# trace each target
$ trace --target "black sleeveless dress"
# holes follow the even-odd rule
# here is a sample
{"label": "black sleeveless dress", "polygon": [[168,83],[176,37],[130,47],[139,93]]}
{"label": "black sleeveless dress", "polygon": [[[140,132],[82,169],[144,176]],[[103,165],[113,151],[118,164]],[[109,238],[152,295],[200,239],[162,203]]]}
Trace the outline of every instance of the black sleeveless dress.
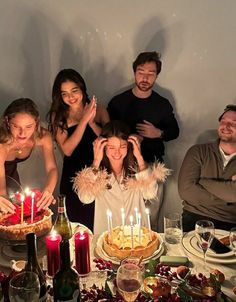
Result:
{"label": "black sleeveless dress", "polygon": [[[93,231],[94,219],[94,202],[90,204],[83,204],[79,199],[72,189],[72,179],[78,171],[82,170],[86,166],[90,166],[93,161],[93,147],[92,143],[97,137],[91,128],[87,126],[80,142],[76,148],[73,152],[71,156],[64,156],[62,173],[60,185],[60,193],[66,195],[66,209],[68,217],[71,222],[78,222],[86,225],[89,229]],[[75,130],[78,125],[74,125],[67,129],[69,138]]]}
{"label": "black sleeveless dress", "polygon": [[17,164],[26,160],[29,158],[31,153],[25,158],[19,159],[21,158],[16,158],[12,161],[5,161],[4,165],[5,167],[6,186],[8,194],[14,192],[19,191],[21,190],[21,186],[20,179],[17,169]]}

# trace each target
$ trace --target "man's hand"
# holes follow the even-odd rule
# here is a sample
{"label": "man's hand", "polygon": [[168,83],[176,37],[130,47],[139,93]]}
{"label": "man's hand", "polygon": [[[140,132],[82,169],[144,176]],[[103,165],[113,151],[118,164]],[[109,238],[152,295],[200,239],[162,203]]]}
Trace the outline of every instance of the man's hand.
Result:
{"label": "man's hand", "polygon": [[2,196],[0,196],[0,211],[4,213],[9,213],[14,214],[15,212],[15,207],[12,203],[11,201],[10,201],[6,198]]}
{"label": "man's hand", "polygon": [[157,128],[151,123],[145,120],[143,120],[143,123],[137,123],[136,126],[137,131],[139,135],[144,137],[151,138],[157,138],[161,137],[162,132],[161,131],[159,128]]}

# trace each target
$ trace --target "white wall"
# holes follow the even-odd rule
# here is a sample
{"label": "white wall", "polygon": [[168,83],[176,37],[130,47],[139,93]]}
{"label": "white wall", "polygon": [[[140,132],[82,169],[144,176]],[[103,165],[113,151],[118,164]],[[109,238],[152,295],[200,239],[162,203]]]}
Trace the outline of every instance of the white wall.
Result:
{"label": "white wall", "polygon": [[[157,50],[162,54],[163,68],[158,80],[156,89],[172,103],[181,128],[181,135],[177,140],[167,143],[166,162],[174,171],[166,185],[165,208],[176,210],[182,208],[176,185],[179,168],[186,150],[197,141],[205,141],[217,126],[217,118],[227,103],[235,103],[236,88],[235,81],[236,62],[235,58],[236,40],[236,22],[235,18],[236,0],[145,0],[39,0],[0,0],[0,108],[1,112],[11,100],[20,97],[29,97],[38,102],[43,118],[49,107],[52,83],[57,72],[62,68],[72,67],[80,71],[86,80],[90,96],[95,93],[101,102],[106,104],[113,95],[123,90],[132,83],[133,77],[131,65],[137,54],[145,50]],[[34,168],[36,180],[39,163],[36,159]],[[32,164],[24,167],[25,175],[28,168],[32,169]]]}

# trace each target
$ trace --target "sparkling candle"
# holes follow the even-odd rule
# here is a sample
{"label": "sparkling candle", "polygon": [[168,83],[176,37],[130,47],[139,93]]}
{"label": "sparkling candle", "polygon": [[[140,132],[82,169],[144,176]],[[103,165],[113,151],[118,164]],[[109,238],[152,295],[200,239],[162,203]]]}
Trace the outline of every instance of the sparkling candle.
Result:
{"label": "sparkling candle", "polygon": [[76,268],[79,274],[81,275],[85,275],[89,273],[91,269],[90,266],[90,254],[89,239],[89,235],[87,231],[79,231],[74,235],[75,245],[75,252]]}
{"label": "sparkling candle", "polygon": [[134,241],[133,226],[133,215],[130,215],[130,220],[131,234],[131,249],[134,249]]}
{"label": "sparkling candle", "polygon": [[112,212],[109,210],[107,210],[107,214],[108,230],[109,238],[112,243],[113,238],[111,237],[113,237],[112,230],[113,226],[112,225]]}
{"label": "sparkling candle", "polygon": [[35,192],[32,192],[31,195],[31,223],[33,223],[34,213],[34,204]]}
{"label": "sparkling candle", "polygon": [[60,266],[60,243],[62,239],[61,235],[53,231],[53,232],[46,236],[45,239],[47,254],[47,275],[50,277],[54,277],[55,274],[58,270]]}
{"label": "sparkling candle", "polygon": [[25,197],[22,193],[20,197],[21,203],[21,224],[23,224],[24,218],[24,203]]}

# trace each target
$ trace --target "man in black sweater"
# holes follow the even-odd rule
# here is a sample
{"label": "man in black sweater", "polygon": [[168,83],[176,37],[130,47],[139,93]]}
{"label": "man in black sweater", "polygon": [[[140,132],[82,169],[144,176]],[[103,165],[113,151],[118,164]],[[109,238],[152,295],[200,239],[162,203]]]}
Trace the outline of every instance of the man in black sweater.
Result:
{"label": "man in black sweater", "polygon": [[[153,90],[154,85],[159,73],[160,73],[162,64],[158,53],[154,51],[155,52],[146,52],[140,53],[134,62],[133,67],[135,83],[133,88],[113,97],[109,103],[107,108],[111,119],[124,120],[131,128],[132,132],[137,134],[140,138],[142,155],[143,155],[145,161],[149,163],[157,160],[162,162],[164,154],[164,141],[169,141],[178,137],[179,133],[179,129],[178,124],[173,112],[173,109],[169,101]],[[154,213],[151,218],[153,228],[156,229],[157,219],[157,215]],[[159,196],[159,200],[161,203],[161,196]],[[152,209],[152,213],[156,209]]]}

